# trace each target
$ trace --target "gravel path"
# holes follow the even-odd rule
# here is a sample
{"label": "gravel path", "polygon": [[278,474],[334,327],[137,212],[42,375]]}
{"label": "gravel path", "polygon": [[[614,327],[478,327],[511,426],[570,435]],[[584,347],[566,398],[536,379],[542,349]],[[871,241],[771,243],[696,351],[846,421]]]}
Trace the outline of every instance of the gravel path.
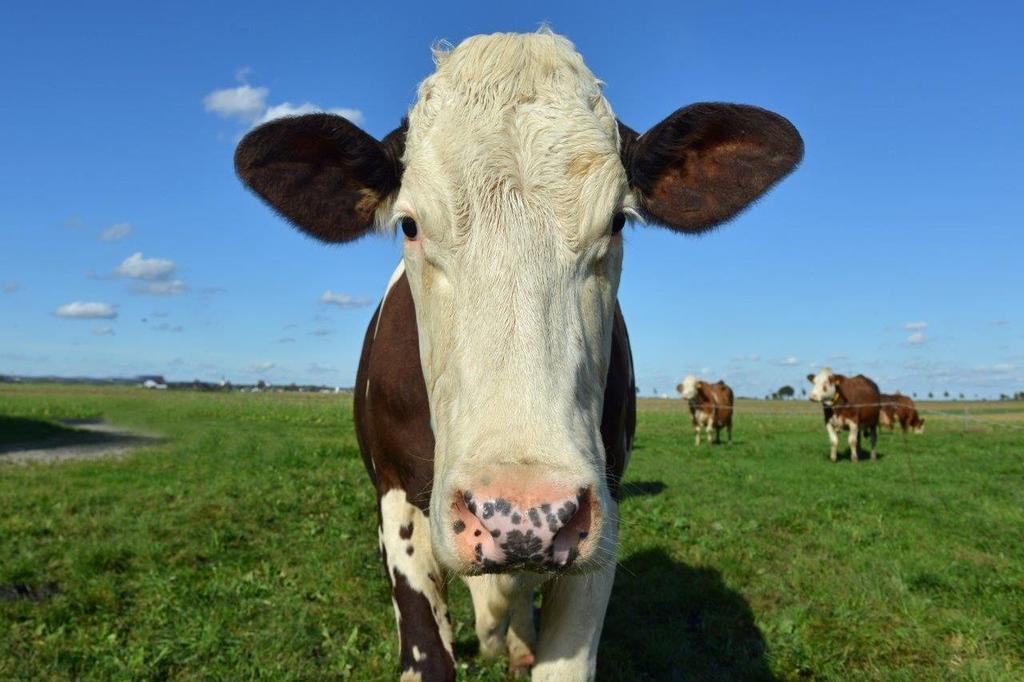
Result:
{"label": "gravel path", "polygon": [[69,421],[64,423],[80,431],[73,439],[63,437],[48,439],[31,443],[17,444],[0,449],[0,464],[19,464],[35,462],[46,463],[56,463],[68,461],[124,457],[140,447],[161,442],[162,438],[155,434],[122,428],[103,422],[91,422]]}

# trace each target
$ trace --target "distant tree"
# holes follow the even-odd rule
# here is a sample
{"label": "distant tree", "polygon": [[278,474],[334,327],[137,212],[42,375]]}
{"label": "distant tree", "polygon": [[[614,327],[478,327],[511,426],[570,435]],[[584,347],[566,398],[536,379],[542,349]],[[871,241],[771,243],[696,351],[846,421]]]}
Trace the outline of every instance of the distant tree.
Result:
{"label": "distant tree", "polygon": [[1001,393],[999,397],[1000,401],[1008,401],[1011,397],[1004,393]]}
{"label": "distant tree", "polygon": [[928,394],[928,398],[931,399],[934,397],[932,392],[929,392]]}
{"label": "distant tree", "polygon": [[256,387],[261,390],[265,390],[267,387],[267,383],[263,380],[261,379],[257,382]]}
{"label": "distant tree", "polygon": [[806,390],[805,388],[801,388],[801,395],[802,397],[806,397]]}
{"label": "distant tree", "polygon": [[948,399],[950,395],[948,390],[946,391],[944,391],[944,397]]}
{"label": "distant tree", "polygon": [[777,392],[781,399],[785,399],[792,398],[795,394],[795,389],[791,386],[785,385],[779,388]]}
{"label": "distant tree", "polygon": [[917,398],[918,396],[917,392],[913,392],[913,394],[912,394],[914,398]]}
{"label": "distant tree", "polygon": [[963,392],[959,393],[959,400],[964,400],[965,396]]}
{"label": "distant tree", "polygon": [[771,400],[773,396],[767,395],[765,396],[765,400]]}

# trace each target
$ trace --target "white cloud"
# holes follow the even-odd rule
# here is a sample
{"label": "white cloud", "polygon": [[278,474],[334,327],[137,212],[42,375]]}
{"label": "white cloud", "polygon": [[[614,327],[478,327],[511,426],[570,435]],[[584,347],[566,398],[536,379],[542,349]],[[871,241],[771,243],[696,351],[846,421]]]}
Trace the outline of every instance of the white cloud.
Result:
{"label": "white cloud", "polygon": [[214,113],[223,118],[235,118],[251,123],[257,120],[266,107],[266,99],[269,93],[268,89],[264,87],[255,87],[244,84],[237,87],[215,90],[206,95],[203,100],[204,109],[208,112]]}
{"label": "white cloud", "polygon": [[110,336],[114,335],[114,331],[112,327],[108,326],[101,326],[93,329],[92,333],[96,336]]}
{"label": "white cloud", "polygon": [[733,360],[737,362],[758,362],[760,359],[760,355],[753,353],[752,354],[742,355],[734,357]]}
{"label": "white cloud", "polygon": [[243,84],[236,87],[215,90],[207,94],[203,100],[204,109],[221,117],[235,119],[247,124],[254,126],[282,117],[300,115],[324,111],[341,116],[358,125],[363,122],[363,114],[360,110],[351,108],[325,108],[310,102],[295,104],[288,102],[268,104],[269,89],[265,87],[254,87],[246,82],[251,71],[250,67],[243,67],[236,72],[235,79]]}
{"label": "white cloud", "polygon": [[174,333],[180,333],[184,331],[184,328],[180,325],[173,325],[165,322],[152,328],[157,331],[164,331]]}
{"label": "white cloud", "polygon": [[907,336],[906,342],[911,345],[923,345],[926,341],[926,335],[922,332],[916,332]]}
{"label": "white cloud", "polygon": [[165,296],[173,296],[185,293],[187,287],[182,280],[172,280],[170,281],[159,281],[149,282],[134,288],[136,292],[140,293]]}
{"label": "white cloud", "polygon": [[782,366],[795,366],[799,364],[799,359],[794,356],[788,356],[788,357],[780,359],[774,362],[774,364]]}
{"label": "white cloud", "polygon": [[275,363],[268,361],[255,363],[246,368],[247,373],[261,374],[269,371],[275,368]]}
{"label": "white cloud", "polygon": [[71,319],[112,319],[116,318],[118,314],[113,305],[108,303],[75,301],[59,307],[54,314],[59,317]]}
{"label": "white cloud", "polygon": [[371,301],[367,299],[353,297],[347,294],[333,292],[327,288],[318,300],[322,304],[335,305],[342,308],[355,308],[369,305]]}
{"label": "white cloud", "polygon": [[295,338],[291,337],[278,338],[277,343],[282,344],[290,343],[294,343],[296,342]]}
{"label": "white cloud", "polygon": [[315,104],[308,102],[297,105],[287,102],[269,106],[254,124],[259,125],[280,118],[291,116],[296,116],[325,111],[345,118],[357,125],[362,123],[363,115],[360,110],[344,108],[325,109]]}
{"label": "white cloud", "polygon": [[923,321],[919,321],[915,322],[908,322],[904,324],[904,329],[911,332],[918,331],[922,331],[928,327],[928,323]]}
{"label": "white cloud", "polygon": [[133,228],[131,224],[127,222],[116,224],[102,231],[99,238],[103,241],[117,241],[127,236],[133,232]]}
{"label": "white cloud", "polygon": [[166,280],[175,272],[176,266],[173,261],[159,258],[145,258],[141,252],[136,252],[124,260],[115,271],[118,275],[135,279],[154,280]]}
{"label": "white cloud", "polygon": [[321,337],[328,336],[333,334],[333,330],[325,328],[319,328],[309,333],[315,336]]}
{"label": "white cloud", "polygon": [[16,282],[7,282],[2,285],[2,291],[6,294],[10,294],[16,292],[21,286]]}

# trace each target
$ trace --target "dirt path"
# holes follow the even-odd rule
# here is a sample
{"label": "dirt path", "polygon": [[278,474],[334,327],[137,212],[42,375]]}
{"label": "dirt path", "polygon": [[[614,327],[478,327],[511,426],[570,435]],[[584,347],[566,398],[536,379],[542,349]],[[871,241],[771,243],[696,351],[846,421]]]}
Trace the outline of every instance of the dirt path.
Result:
{"label": "dirt path", "polygon": [[33,442],[14,444],[0,449],[0,464],[14,464],[35,462],[46,463],[56,463],[68,461],[124,457],[140,447],[161,442],[163,438],[155,434],[118,427],[108,423],[93,421],[67,421],[62,423],[73,427],[77,430],[72,438],[62,436]]}

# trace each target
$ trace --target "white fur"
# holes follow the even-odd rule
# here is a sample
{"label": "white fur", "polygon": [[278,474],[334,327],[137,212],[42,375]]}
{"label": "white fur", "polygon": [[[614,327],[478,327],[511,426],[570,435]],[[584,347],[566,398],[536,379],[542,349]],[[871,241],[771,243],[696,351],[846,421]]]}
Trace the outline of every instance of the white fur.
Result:
{"label": "white fur", "polygon": [[[454,491],[478,486],[492,464],[518,465],[570,490],[592,485],[602,506],[609,504],[599,432],[623,242],[609,233],[614,213],[635,206],[618,153],[617,123],[597,81],[568,40],[544,31],[529,35],[503,34],[472,37],[453,50],[436,54],[438,70],[420,85],[418,100],[409,112],[402,187],[393,205],[392,221],[411,215],[419,225],[419,238],[405,241],[404,262],[416,308],[421,357],[436,440],[432,517],[444,518]],[[458,571],[466,568],[452,550],[448,526],[435,523],[434,547],[440,562]],[[586,566],[593,558],[583,551],[577,565]]]}
{"label": "white fur", "polygon": [[681,385],[682,389],[680,392],[682,398],[688,400],[693,399],[697,394],[697,385],[698,379],[693,374],[685,376]]}
{"label": "white fur", "polygon": [[836,386],[832,381],[832,377],[834,373],[831,369],[826,367],[821,369],[813,378],[812,389],[809,397],[811,401],[822,402],[830,401],[836,395]]}

